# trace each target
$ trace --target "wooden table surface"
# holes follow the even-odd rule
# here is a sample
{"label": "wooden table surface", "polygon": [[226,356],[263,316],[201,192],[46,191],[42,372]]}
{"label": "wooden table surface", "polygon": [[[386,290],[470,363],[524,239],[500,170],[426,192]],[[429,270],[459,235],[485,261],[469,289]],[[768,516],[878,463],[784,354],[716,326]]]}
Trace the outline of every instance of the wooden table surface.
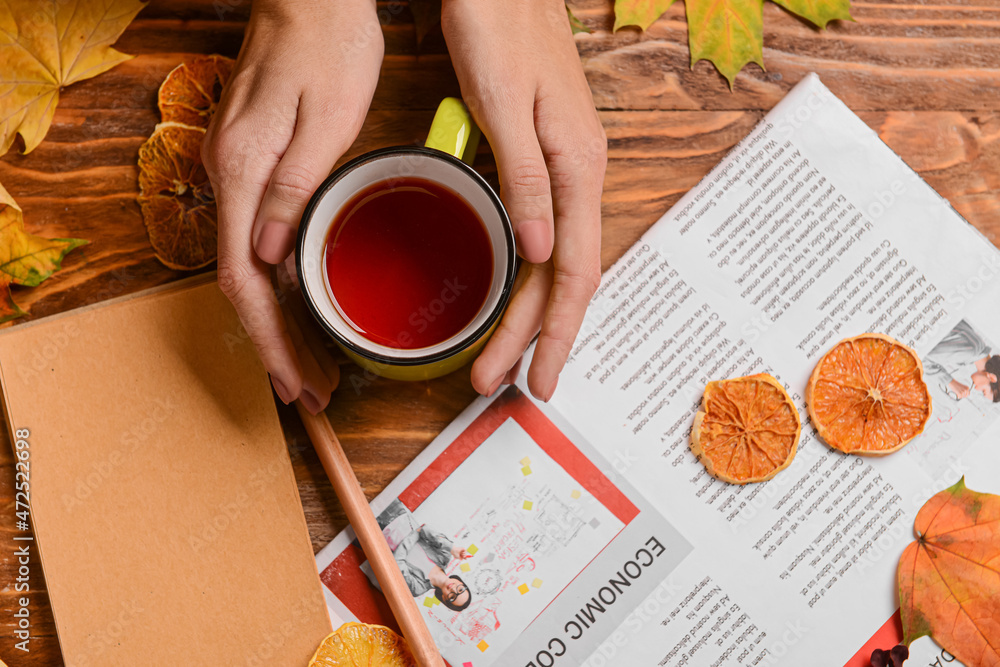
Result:
{"label": "wooden table surface", "polygon": [[[764,6],[764,72],[752,65],[738,76],[733,93],[706,61],[690,69],[683,4],[677,1],[645,34],[630,28],[613,34],[612,0],[572,0],[573,11],[594,33],[577,35],[577,44],[609,141],[609,160],[603,202],[603,267],[609,267],[649,226],[712,167],[804,74],[813,71],[896,151],[996,245],[1000,239],[1000,1],[955,0],[950,6],[858,1],[852,6],[856,23],[838,22],[822,34],[769,2]],[[68,256],[62,271],[36,289],[15,289],[15,298],[31,314],[20,323],[175,280],[185,275],[165,268],[152,255],[137,202],[137,150],[158,121],[154,94],[167,72],[194,53],[237,55],[250,5],[246,0],[158,0],[144,9],[115,46],[137,57],[96,78],[63,90],[49,136],[27,157],[12,152],[0,159],[0,181],[24,209],[27,229],[47,236],[88,238],[92,243]],[[328,412],[368,497],[373,497],[474,398],[468,368],[436,381],[408,384],[384,380],[358,383],[361,372],[341,358],[344,379]],[[440,97],[461,94],[438,29],[417,49],[412,15],[404,2],[378,2],[385,21],[386,55],[378,88],[362,133],[345,158],[382,146],[421,143]],[[0,657],[11,665],[56,665],[62,662],[40,566],[31,567],[31,653],[15,650],[15,590],[13,459],[8,445],[0,445],[0,532],[7,545],[0,549]],[[314,548],[318,550],[346,525],[345,516],[292,408],[280,409]],[[495,164],[485,144],[474,165],[495,183]]]}

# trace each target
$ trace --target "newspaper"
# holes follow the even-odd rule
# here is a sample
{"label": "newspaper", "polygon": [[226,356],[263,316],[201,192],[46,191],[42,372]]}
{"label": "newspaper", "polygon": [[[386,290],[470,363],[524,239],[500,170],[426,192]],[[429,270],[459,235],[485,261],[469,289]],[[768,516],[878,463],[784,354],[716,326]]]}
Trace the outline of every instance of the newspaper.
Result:
{"label": "newspaper", "polygon": [[[637,665],[654,667],[802,664],[847,665],[877,633],[883,649],[897,643],[895,576],[899,554],[913,538],[912,522],[923,501],[965,475],[970,488],[1000,493],[1000,405],[979,368],[1000,349],[1000,254],[811,74],[605,274],[551,403],[535,402],[521,383],[490,399],[477,399],[371,505],[396,547],[397,561],[444,657],[453,666]],[[886,333],[914,347],[923,359],[933,400],[933,415],[924,433],[896,454],[880,458],[843,455],[824,446],[810,426],[802,394],[813,365],[838,340],[871,330]],[[786,385],[803,417],[802,437],[793,464],[766,483],[736,486],[710,478],[688,448],[691,423],[707,380],[768,371]],[[349,528],[316,556],[333,619],[393,622]],[[912,665],[959,664],[926,637],[912,645]]]}

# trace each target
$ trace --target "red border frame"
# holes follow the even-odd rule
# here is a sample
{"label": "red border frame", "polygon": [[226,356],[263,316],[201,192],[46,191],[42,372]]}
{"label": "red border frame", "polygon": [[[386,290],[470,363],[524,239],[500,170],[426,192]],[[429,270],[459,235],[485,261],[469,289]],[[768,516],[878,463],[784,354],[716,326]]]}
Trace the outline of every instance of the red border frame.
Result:
{"label": "red border frame", "polygon": [[[639,510],[559,429],[520,391],[512,386],[499,396],[405,489],[397,496],[412,512],[463,462],[509,418],[513,418],[532,438],[536,444],[626,526],[639,514]],[[355,540],[345,548],[320,574],[321,581],[362,622],[386,625],[399,631],[384,595],[372,587],[359,568],[366,558]]]}

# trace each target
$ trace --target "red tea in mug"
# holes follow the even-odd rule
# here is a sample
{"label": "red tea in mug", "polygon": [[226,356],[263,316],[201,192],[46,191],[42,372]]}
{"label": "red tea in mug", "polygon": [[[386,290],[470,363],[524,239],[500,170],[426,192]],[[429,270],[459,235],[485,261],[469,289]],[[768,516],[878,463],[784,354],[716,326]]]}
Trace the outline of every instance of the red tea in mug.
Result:
{"label": "red tea in mug", "polygon": [[462,331],[476,316],[488,297],[493,275],[493,253],[489,235],[480,217],[465,200],[447,188],[425,179],[410,177],[376,183],[359,192],[342,207],[328,233],[325,257],[328,285],[338,310],[354,330],[373,342],[399,349],[418,349],[439,343]]}

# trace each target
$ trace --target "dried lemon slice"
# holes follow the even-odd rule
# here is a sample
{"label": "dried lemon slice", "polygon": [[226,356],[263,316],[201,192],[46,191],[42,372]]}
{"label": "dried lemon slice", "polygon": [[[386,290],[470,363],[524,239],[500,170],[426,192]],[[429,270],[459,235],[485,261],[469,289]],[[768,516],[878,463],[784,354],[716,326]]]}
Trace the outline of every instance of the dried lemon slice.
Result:
{"label": "dried lemon slice", "polygon": [[387,627],[350,622],[343,625],[335,632],[326,637],[317,650],[310,662],[309,667],[410,667],[415,667],[416,663],[407,646],[404,639]]}

